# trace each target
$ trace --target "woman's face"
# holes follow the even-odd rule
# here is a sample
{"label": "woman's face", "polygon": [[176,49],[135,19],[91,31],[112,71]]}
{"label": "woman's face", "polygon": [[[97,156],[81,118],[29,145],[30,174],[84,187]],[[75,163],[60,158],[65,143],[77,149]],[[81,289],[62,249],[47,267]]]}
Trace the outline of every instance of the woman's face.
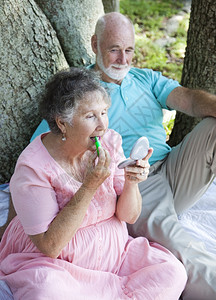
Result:
{"label": "woman's face", "polygon": [[96,148],[94,142],[94,137],[96,136],[102,138],[106,131],[108,127],[108,111],[109,105],[101,92],[97,91],[86,94],[85,99],[80,101],[75,110],[72,121],[72,125],[66,123],[66,137],[67,141],[71,143],[71,147],[76,150],[77,153],[81,153],[87,150],[94,151]]}

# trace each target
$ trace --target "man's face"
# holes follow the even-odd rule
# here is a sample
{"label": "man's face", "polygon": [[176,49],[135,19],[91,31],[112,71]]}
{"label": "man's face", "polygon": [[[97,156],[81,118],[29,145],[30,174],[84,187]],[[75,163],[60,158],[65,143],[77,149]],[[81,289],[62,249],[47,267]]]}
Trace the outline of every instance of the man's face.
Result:
{"label": "man's face", "polygon": [[98,68],[102,71],[102,79],[105,81],[120,84],[123,79],[127,74],[130,69],[131,64],[134,52],[134,33],[132,28],[118,28],[118,30],[114,29],[116,30],[111,31],[109,30],[105,30],[100,40],[97,44],[96,64]]}

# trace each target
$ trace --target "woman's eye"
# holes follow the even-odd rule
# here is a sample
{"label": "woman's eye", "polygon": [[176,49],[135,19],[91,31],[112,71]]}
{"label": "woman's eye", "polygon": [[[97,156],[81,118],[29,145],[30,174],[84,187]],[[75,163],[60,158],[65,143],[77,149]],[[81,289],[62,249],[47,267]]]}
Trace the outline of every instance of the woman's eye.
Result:
{"label": "woman's eye", "polygon": [[89,119],[94,117],[94,115],[88,115],[87,118]]}

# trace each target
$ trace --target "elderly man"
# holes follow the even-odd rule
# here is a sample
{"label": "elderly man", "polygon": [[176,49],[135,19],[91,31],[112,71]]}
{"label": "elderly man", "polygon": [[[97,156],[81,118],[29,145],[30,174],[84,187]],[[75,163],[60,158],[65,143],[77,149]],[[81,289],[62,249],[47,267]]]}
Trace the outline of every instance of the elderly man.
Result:
{"label": "elderly man", "polygon": [[[206,299],[211,300],[216,298],[216,267],[215,258],[211,257],[200,243],[192,239],[190,235],[184,231],[178,221],[177,215],[197,201],[209,185],[216,173],[216,97],[203,91],[193,90],[182,87],[176,82],[163,77],[160,73],[145,69],[130,68],[134,52],[134,28],[130,21],[124,16],[118,13],[109,13],[98,20],[92,40],[92,48],[96,56],[96,63],[93,67],[101,72],[102,84],[110,90],[112,105],[109,112],[110,126],[122,134],[125,153],[128,157],[131,146],[137,138],[143,135],[147,136],[154,151],[151,161],[152,166],[148,180],[140,184],[140,189],[143,199],[143,206],[142,215],[136,223],[128,228],[134,236],[143,235],[154,241],[160,242],[171,250],[184,264],[188,272],[189,280],[182,299]],[[162,108],[178,110],[192,116],[205,118],[178,146],[172,149],[166,144],[165,133],[162,126]]]}
{"label": "elderly man", "polygon": [[[112,101],[112,105],[109,111],[110,128],[114,129],[122,135],[125,154],[128,158],[133,143],[141,136],[147,136],[154,151],[150,161],[151,167],[148,179],[139,185],[143,200],[142,214],[136,223],[129,227],[130,234],[137,236],[147,236],[150,240],[159,242],[171,250],[185,265],[189,279],[182,299],[211,300],[216,299],[216,259],[209,254],[202,243],[192,238],[179,224],[177,215],[195,203],[209,186],[216,174],[216,96],[200,90],[193,90],[180,86],[178,82],[168,79],[157,72],[147,69],[130,68],[134,52],[135,40],[133,25],[129,19],[116,11],[105,15],[98,20],[92,40],[92,48],[96,56],[96,63],[90,67],[101,72],[101,84],[109,89]],[[171,149],[166,143],[166,136],[162,124],[163,113],[162,109],[174,109],[192,116],[204,118],[180,144]],[[40,132],[47,128],[41,127]]]}

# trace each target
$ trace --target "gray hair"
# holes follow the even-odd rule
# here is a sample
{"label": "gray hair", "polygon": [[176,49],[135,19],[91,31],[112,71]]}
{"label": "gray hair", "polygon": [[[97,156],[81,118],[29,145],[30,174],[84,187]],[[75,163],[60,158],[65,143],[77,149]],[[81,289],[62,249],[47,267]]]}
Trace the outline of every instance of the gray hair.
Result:
{"label": "gray hair", "polygon": [[106,91],[100,84],[100,80],[99,73],[89,69],[83,68],[79,68],[71,67],[73,68],[56,73],[46,85],[46,88],[44,96],[40,105],[40,111],[43,118],[47,121],[51,131],[56,134],[60,134],[61,132],[56,123],[56,118],[59,117],[62,121],[67,122],[72,125],[72,121],[74,114],[74,112],[81,101],[84,101],[86,94],[97,91],[101,93],[105,101],[110,105],[110,99]]}

